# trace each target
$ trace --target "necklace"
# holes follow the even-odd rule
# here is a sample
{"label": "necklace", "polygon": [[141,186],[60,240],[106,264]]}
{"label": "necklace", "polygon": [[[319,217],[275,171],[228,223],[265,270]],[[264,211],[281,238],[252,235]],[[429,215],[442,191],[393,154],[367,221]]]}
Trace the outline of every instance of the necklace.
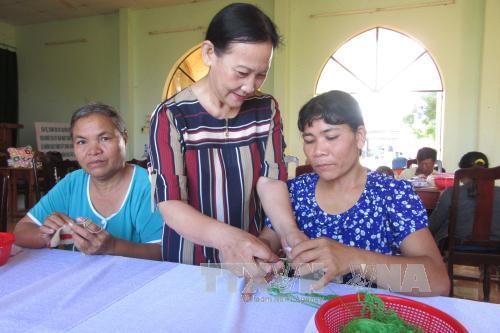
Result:
{"label": "necklace", "polygon": [[226,138],[229,137],[228,121],[228,118],[225,118],[225,136]]}

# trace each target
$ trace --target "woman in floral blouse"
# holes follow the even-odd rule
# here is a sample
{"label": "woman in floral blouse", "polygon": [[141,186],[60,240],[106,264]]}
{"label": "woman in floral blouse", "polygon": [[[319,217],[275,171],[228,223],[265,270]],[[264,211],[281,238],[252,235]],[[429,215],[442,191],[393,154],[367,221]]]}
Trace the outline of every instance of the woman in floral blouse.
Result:
{"label": "woman in floral blouse", "polygon": [[[301,242],[289,251],[289,255],[299,274],[321,270],[325,274],[313,287],[318,288],[338,277],[351,277],[350,283],[364,281],[370,284],[413,295],[447,295],[449,291],[449,279],[441,256],[427,227],[427,215],[422,203],[408,182],[394,179],[368,170],[360,164],[359,157],[366,138],[366,131],[359,106],[355,99],[345,92],[331,91],[311,99],[299,112],[298,126],[303,138],[304,152],[314,171],[291,180],[288,184],[293,209],[299,228],[311,239]],[[277,240],[270,228],[266,228],[260,236],[277,246]]]}

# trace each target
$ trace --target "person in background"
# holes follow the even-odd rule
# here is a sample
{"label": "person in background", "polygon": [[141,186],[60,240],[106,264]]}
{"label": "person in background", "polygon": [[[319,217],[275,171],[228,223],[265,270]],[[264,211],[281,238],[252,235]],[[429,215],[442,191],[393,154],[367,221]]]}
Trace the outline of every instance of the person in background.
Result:
{"label": "person in background", "polygon": [[395,174],[396,178],[398,177],[401,172],[405,169],[406,169],[407,161],[408,160],[404,157],[403,157],[401,152],[396,152],[395,158],[392,161],[392,169]]}
{"label": "person in background", "polygon": [[104,104],[92,103],[79,108],[71,118],[70,130],[75,156],[82,169],[69,173],[48,192],[17,224],[14,231],[17,245],[32,248],[43,248],[49,246],[55,234],[60,232],[61,228],[68,227],[72,235],[75,248],[86,254],[104,254],[161,260],[161,234],[163,223],[162,218],[158,211],[152,213],[150,197],[151,190],[146,170],[137,166],[126,164],[125,157],[127,138],[127,130],[121,117],[112,107]]}
{"label": "person in background", "polygon": [[[466,181],[460,188],[459,213],[457,217],[456,232],[456,237],[460,239],[467,239],[472,233],[473,218],[475,209],[475,202],[474,185],[472,181]],[[429,228],[433,235],[436,242],[439,244],[448,237],[449,213],[453,191],[453,187],[448,187],[441,195],[430,217]],[[483,152],[472,151],[463,155],[458,163],[459,168],[469,168],[473,167],[484,168],[489,168],[489,162],[487,157]],[[493,240],[500,240],[500,188],[495,186],[494,191],[492,234]]]}
{"label": "person in background", "polygon": [[398,177],[398,179],[410,179],[417,176],[423,178],[427,178],[427,176],[434,173],[434,166],[436,162],[437,158],[437,153],[435,149],[428,147],[424,147],[418,150],[416,160],[417,158],[417,167],[413,167],[403,170]]}
{"label": "person in background", "polygon": [[[427,214],[420,200],[410,184],[368,170],[360,164],[360,152],[365,143],[366,131],[358,102],[350,95],[341,91],[330,91],[313,98],[303,106],[299,113],[298,126],[302,135],[304,152],[315,172],[305,174],[288,181],[288,187],[294,212],[299,227],[311,239],[299,243],[290,249],[290,257],[299,274],[312,271],[323,271],[325,275],[313,286],[318,289],[340,275],[349,284],[349,276],[357,275],[366,280],[374,282],[377,286],[415,295],[448,295],[450,283],[444,263],[427,227]],[[397,288],[405,275],[418,268],[423,275],[418,280],[421,288],[406,290]],[[278,247],[279,239],[272,230],[270,224],[266,223],[267,227],[260,236]],[[399,275],[391,274],[389,267],[400,267]]]}
{"label": "person in background", "polygon": [[282,130],[282,122],[277,102],[270,96],[257,91],[268,74],[274,49],[281,42],[275,26],[270,18],[253,4],[234,3],[225,7],[215,15],[210,23],[201,49],[203,62],[209,67],[208,75],[159,105],[153,113],[151,121],[150,152],[152,167],[157,174],[156,187],[156,199],[165,223],[163,234],[163,254],[165,260],[189,264],[223,263],[237,275],[242,275],[244,270],[255,276],[268,273],[272,267],[263,263],[280,264],[279,258],[259,236],[264,217],[261,204],[285,243],[291,246],[307,238],[298,229],[294,220],[286,187],[287,172],[283,158],[285,145]]}
{"label": "person in background", "polygon": [[394,172],[390,167],[386,166],[379,166],[375,171],[375,172],[386,175],[387,176],[394,178]]}

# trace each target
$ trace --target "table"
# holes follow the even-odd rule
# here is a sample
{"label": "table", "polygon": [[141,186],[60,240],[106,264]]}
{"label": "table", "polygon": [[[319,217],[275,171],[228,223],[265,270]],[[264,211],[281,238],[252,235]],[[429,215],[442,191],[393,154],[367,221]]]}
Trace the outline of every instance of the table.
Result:
{"label": "table", "polygon": [[[244,281],[218,269],[113,256],[88,256],[75,252],[49,249],[31,250],[24,249],[0,268],[0,330],[7,332],[223,332],[303,332],[317,309],[302,304],[280,301],[259,290],[256,299],[245,303],[240,296]],[[445,297],[413,298],[445,311],[457,319],[472,332],[492,332],[498,329],[497,318],[500,311],[500,305]],[[355,287],[331,283],[327,286],[326,292],[341,295],[357,292]],[[378,292],[390,293],[386,291],[374,290]]]}
{"label": "table", "polygon": [[9,216],[16,217],[21,217],[25,215],[26,211],[18,211],[17,206],[18,193],[17,188],[18,181],[22,180],[26,181],[27,185],[27,194],[26,203],[27,205],[26,210],[30,209],[36,203],[35,186],[35,177],[34,172],[32,168],[24,168],[4,167],[0,167],[0,175],[9,175],[9,205]]}
{"label": "table", "polygon": [[441,191],[439,190],[435,187],[417,187],[413,189],[415,190],[415,191],[419,196],[424,206],[428,211],[432,211],[436,207]]}

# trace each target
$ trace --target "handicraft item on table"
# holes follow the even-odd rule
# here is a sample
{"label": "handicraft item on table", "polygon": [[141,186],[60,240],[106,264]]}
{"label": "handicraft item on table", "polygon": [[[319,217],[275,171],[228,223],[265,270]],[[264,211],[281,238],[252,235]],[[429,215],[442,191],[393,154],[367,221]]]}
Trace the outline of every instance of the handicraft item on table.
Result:
{"label": "handicraft item on table", "polygon": [[[74,241],[72,236],[73,232],[69,226],[66,224],[56,230],[50,241],[50,247],[53,248],[59,247],[66,248],[69,246],[74,246]],[[102,231],[104,229],[98,225],[96,230],[95,227],[92,227],[93,223],[87,218],[81,218],[77,224],[81,225],[84,228],[89,232],[93,234],[96,234]]]}

